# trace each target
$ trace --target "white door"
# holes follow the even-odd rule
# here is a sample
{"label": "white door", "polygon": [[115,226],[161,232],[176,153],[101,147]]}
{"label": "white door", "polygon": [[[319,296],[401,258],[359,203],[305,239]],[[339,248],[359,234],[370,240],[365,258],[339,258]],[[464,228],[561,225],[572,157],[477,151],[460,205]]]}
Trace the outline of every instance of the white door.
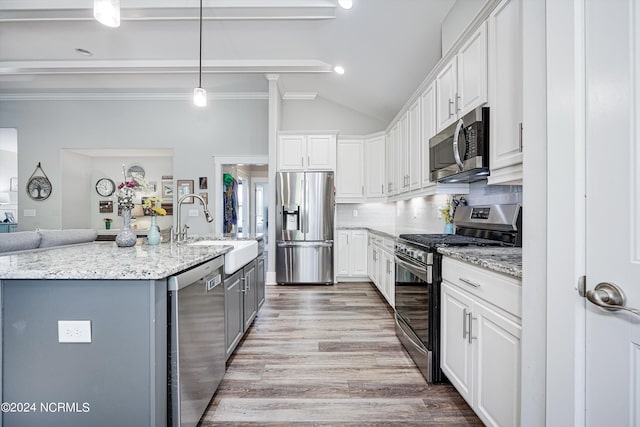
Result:
{"label": "white door", "polygon": [[[585,4],[586,124],[586,266],[587,290],[592,292],[592,297],[604,294],[604,290],[594,296],[593,291],[598,283],[616,284],[626,295],[626,307],[640,309],[640,142],[640,27],[640,0],[587,0]],[[625,311],[607,311],[588,301],[586,307],[586,426],[640,426],[640,315]]]}

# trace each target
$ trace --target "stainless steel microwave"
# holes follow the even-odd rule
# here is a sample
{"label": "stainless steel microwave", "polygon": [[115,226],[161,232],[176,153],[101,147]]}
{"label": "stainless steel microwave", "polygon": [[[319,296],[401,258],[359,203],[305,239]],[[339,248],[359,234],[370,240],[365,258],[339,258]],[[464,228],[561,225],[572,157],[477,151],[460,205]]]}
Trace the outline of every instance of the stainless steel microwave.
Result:
{"label": "stainless steel microwave", "polygon": [[430,169],[430,180],[447,183],[458,182],[471,182],[485,179],[489,174],[489,107],[481,107],[472,111],[433,137],[429,141]]}

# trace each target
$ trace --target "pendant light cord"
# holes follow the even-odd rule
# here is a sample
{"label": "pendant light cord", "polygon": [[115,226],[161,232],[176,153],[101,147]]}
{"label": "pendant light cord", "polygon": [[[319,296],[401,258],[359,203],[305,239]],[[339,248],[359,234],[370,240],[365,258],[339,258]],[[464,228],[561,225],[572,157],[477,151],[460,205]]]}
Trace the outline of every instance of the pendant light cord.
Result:
{"label": "pendant light cord", "polygon": [[199,88],[202,88],[202,82],[201,84],[202,78],[202,27],[203,5],[203,0],[200,0],[200,7],[199,28],[200,26],[199,35]]}

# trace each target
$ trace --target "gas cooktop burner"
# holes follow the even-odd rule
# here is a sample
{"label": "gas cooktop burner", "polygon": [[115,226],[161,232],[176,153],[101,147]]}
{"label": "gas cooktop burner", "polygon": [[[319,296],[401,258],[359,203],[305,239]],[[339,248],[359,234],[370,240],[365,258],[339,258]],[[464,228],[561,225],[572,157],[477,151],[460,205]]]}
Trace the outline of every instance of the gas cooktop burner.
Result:
{"label": "gas cooktop burner", "polygon": [[501,242],[492,240],[466,236],[446,234],[401,234],[399,238],[409,242],[429,248],[435,247],[456,246],[465,246],[469,245],[486,246],[500,246]]}

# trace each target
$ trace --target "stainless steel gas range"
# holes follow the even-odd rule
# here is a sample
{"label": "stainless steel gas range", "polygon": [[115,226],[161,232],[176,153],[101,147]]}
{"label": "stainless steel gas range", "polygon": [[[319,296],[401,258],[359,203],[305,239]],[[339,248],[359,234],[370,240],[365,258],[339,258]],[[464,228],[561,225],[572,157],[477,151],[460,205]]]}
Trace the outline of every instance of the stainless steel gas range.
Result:
{"label": "stainless steel gas range", "polygon": [[506,205],[476,206],[459,206],[456,210],[454,218],[455,234],[402,234],[395,242],[395,292],[396,334],[428,382],[435,383],[447,382],[440,368],[440,311],[441,255],[437,251],[438,247],[455,246],[521,246],[521,206],[516,204]]}

